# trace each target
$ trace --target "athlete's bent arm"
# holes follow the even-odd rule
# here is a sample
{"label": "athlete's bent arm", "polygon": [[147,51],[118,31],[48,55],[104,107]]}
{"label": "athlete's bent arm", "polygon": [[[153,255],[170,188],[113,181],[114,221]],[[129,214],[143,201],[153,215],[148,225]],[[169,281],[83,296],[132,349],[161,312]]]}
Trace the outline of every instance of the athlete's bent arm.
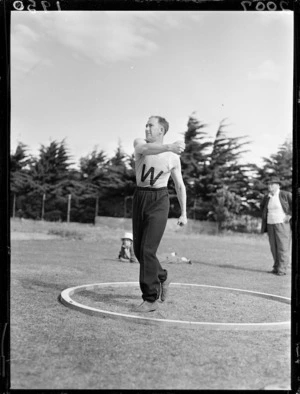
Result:
{"label": "athlete's bent arm", "polygon": [[141,155],[152,155],[159,154],[165,152],[172,152],[176,154],[179,154],[183,152],[185,146],[184,142],[180,141],[177,141],[171,144],[170,144],[149,143],[145,140],[140,138],[138,138],[134,140],[134,144],[135,152]]}
{"label": "athlete's bent arm", "polygon": [[171,176],[174,182],[177,196],[181,209],[181,215],[179,219],[178,220],[178,225],[183,226],[187,223],[186,208],[186,189],[183,180],[181,170],[181,166],[179,158],[178,161],[176,165],[172,170],[171,172]]}

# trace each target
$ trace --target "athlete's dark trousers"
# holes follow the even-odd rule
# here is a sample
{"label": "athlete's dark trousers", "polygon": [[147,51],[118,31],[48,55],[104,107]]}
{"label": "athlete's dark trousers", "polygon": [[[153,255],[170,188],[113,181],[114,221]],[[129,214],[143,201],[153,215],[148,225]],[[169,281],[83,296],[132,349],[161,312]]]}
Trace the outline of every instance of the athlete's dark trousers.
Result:
{"label": "athlete's dark trousers", "polygon": [[167,270],[163,269],[158,260],[156,254],[166,226],[169,210],[169,197],[167,188],[151,188],[137,187],[134,194],[133,201],[133,240],[134,252],[140,264],[140,275],[139,280],[142,293],[142,298],[147,301],[152,302],[159,298],[160,292],[160,284],[166,280],[167,276]]}

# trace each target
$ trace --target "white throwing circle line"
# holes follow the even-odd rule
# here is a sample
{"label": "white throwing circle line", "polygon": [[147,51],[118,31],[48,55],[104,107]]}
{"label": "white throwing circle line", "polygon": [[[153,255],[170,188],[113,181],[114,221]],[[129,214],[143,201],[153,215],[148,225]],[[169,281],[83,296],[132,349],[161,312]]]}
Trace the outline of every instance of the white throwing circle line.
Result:
{"label": "white throwing circle line", "polygon": [[[114,287],[121,287],[136,286],[140,284],[137,282],[110,282],[106,283],[97,283],[77,286],[63,290],[60,295],[60,301],[66,306],[90,315],[96,315],[107,316],[113,318],[121,318],[127,320],[134,321],[139,323],[160,325],[165,324],[177,326],[193,328],[226,329],[235,329],[240,330],[244,329],[253,330],[290,328],[290,321],[257,323],[237,323],[215,322],[201,322],[178,320],[163,319],[147,317],[138,315],[115,312],[92,307],[82,304],[72,299],[71,296],[82,291],[89,290],[93,290],[97,288]],[[242,293],[246,293],[263,298],[283,303],[290,304],[292,300],[289,298],[267,293],[234,288],[208,285],[181,283],[171,283],[170,286],[174,286],[185,287],[185,286],[214,288],[218,289],[236,291]]]}

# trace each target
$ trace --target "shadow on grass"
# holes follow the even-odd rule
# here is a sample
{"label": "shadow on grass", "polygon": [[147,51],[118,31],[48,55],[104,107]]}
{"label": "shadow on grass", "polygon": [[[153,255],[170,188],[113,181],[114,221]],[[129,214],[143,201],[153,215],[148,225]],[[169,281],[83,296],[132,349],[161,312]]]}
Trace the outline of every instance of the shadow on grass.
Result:
{"label": "shadow on grass", "polygon": [[[130,294],[126,295],[122,295],[118,293],[114,294],[111,293],[107,294],[103,293],[103,294],[96,293],[91,290],[84,290],[78,293],[81,297],[87,299],[91,301],[104,303],[108,304],[112,304],[116,306],[127,307],[132,303],[132,306],[134,306],[135,302],[139,297]],[[45,289],[52,289],[60,292],[69,287],[69,284],[65,284],[49,283],[37,280],[22,279],[21,281],[22,287],[26,289],[33,290],[37,288]],[[60,293],[57,297],[57,301],[61,303],[61,296]],[[113,291],[115,289],[110,289]],[[126,302],[126,300],[131,302]],[[122,302],[121,300],[125,300]]]}
{"label": "shadow on grass", "polygon": [[[268,271],[260,269],[252,268],[247,268],[230,264],[214,264],[208,263],[201,261],[192,260],[190,264],[199,264],[209,266],[213,268],[214,267],[226,268],[239,270],[253,272],[268,273]],[[170,261],[161,261],[161,264],[176,264],[174,265],[183,264],[187,264],[186,262],[178,263],[174,263]],[[117,259],[105,258],[102,260],[107,260],[114,261],[119,263],[121,262]]]}
{"label": "shadow on grass", "polygon": [[41,281],[32,279],[20,279],[20,281],[22,285],[23,288],[28,289],[34,289],[34,287],[40,287],[45,288],[62,291],[63,290],[71,286],[70,285],[69,283],[65,284],[60,284],[56,283],[46,282]]}
{"label": "shadow on grass", "polygon": [[[139,297],[135,295],[125,294],[127,295],[122,295],[118,293],[116,294],[108,294],[102,293],[104,294],[98,294],[92,291],[88,290],[83,290],[85,291],[80,292],[80,296],[87,299],[91,301],[104,303],[122,307],[127,307],[132,304],[134,306],[135,302]],[[130,303],[129,303],[125,301],[130,301]]]}
{"label": "shadow on grass", "polygon": [[232,269],[246,271],[254,272],[267,273],[267,271],[265,270],[253,268],[249,268],[238,266],[231,264],[212,264],[200,261],[193,261],[195,260],[191,261],[194,263],[208,266],[213,267],[227,268]]}

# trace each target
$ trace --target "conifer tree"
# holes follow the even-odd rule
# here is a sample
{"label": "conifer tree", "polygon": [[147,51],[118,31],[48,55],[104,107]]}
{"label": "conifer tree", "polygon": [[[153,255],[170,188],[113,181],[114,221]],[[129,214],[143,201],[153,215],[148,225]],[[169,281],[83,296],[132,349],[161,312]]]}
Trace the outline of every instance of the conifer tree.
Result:
{"label": "conifer tree", "polygon": [[[132,156],[130,156],[124,152],[120,140],[117,147],[117,148],[113,157],[108,160],[105,166],[105,171],[101,179],[101,204],[102,214],[112,216],[124,216],[128,210],[127,207],[127,198],[132,196],[135,188],[135,175],[133,167],[134,160]],[[128,208],[131,208],[130,204]]]}
{"label": "conifer tree", "polygon": [[230,192],[228,186],[224,186],[218,189],[214,195],[212,199],[212,211],[208,213],[210,214],[218,224],[218,229],[220,232],[223,228],[225,223],[230,222],[233,217],[240,212],[241,204],[241,198],[233,192]]}
{"label": "conifer tree", "polygon": [[[54,210],[55,212],[54,218],[62,218],[66,216],[64,214],[67,196],[70,190],[65,184],[71,181],[69,169],[71,164],[69,155],[64,141],[59,142],[53,141],[48,145],[50,146],[41,145],[38,156],[31,161],[29,171],[33,181],[29,192],[26,197],[28,210],[30,205],[30,216],[36,218],[41,218],[43,214],[43,205],[46,201],[46,209],[50,220]],[[70,189],[74,190],[77,186],[75,185]]]}
{"label": "conifer tree", "polygon": [[[197,205],[203,194],[203,190],[202,177],[205,172],[205,169],[210,148],[212,144],[205,129],[207,125],[197,117],[197,115],[194,111],[190,116],[188,120],[186,133],[184,131],[184,139],[186,146],[181,158],[181,163],[183,178],[187,192],[187,204],[188,216],[192,218],[197,218]],[[173,182],[169,181],[169,186],[171,193],[175,195],[175,188]],[[176,203],[177,210],[172,214],[176,216],[179,211],[179,205]]]}
{"label": "conifer tree", "polygon": [[285,190],[291,191],[292,183],[292,174],[293,156],[293,152],[292,141],[288,138],[278,149],[276,153],[271,155],[270,158],[263,158],[264,163],[263,167],[262,180],[266,180],[274,174],[282,180],[282,184],[281,188]]}
{"label": "conifer tree", "polygon": [[[241,155],[246,152],[245,147],[249,142],[245,140],[246,136],[238,137],[228,137],[226,129],[226,125],[223,119],[219,126],[212,144],[210,153],[206,157],[201,176],[198,181],[198,184],[201,185],[201,195],[199,202],[198,214],[200,215],[199,219],[205,220],[209,212],[213,211],[213,206],[217,192],[225,187],[228,192],[232,193],[240,198],[242,202],[246,200],[245,195],[249,187],[247,171],[249,170],[249,166],[245,164],[240,164]],[[242,203],[239,208],[244,208]]]}
{"label": "conifer tree", "polygon": [[80,171],[83,178],[83,179],[87,179],[89,181],[97,181],[105,172],[105,171],[107,160],[105,152],[102,150],[99,151],[99,153],[95,147],[94,149],[91,153],[84,157],[80,158],[79,162],[80,164]]}
{"label": "conifer tree", "polygon": [[14,217],[17,211],[23,211],[21,201],[22,196],[26,194],[29,188],[32,186],[33,182],[29,172],[28,167],[31,161],[30,157],[27,153],[27,146],[21,142],[19,142],[14,153],[10,155],[10,181],[11,203],[12,210],[11,215]]}
{"label": "conifer tree", "polygon": [[11,192],[18,194],[23,192],[29,185],[31,180],[30,176],[28,173],[28,165],[30,164],[31,160],[27,153],[27,146],[20,142],[17,146],[15,153],[10,155],[10,188]]}
{"label": "conifer tree", "polygon": [[280,145],[276,153],[272,154],[269,158],[265,157],[263,159],[263,164],[259,166],[259,165],[252,164],[253,174],[251,181],[252,186],[247,195],[247,201],[249,205],[251,214],[254,216],[260,216],[260,208],[259,208],[261,200],[267,191],[267,181],[273,176],[277,177],[282,181],[281,189],[288,191],[292,191],[292,176],[293,154],[292,139],[286,139],[284,143]]}
{"label": "conifer tree", "polygon": [[246,141],[242,141],[248,136],[236,137],[228,137],[226,130],[225,129],[224,119],[220,124],[216,134],[209,160],[206,177],[208,195],[213,194],[220,188],[227,186],[229,191],[233,191],[237,194],[242,194],[246,191],[248,183],[248,178],[245,172],[248,168],[248,165],[241,164],[240,160],[243,153],[248,152],[244,147],[250,142]]}

